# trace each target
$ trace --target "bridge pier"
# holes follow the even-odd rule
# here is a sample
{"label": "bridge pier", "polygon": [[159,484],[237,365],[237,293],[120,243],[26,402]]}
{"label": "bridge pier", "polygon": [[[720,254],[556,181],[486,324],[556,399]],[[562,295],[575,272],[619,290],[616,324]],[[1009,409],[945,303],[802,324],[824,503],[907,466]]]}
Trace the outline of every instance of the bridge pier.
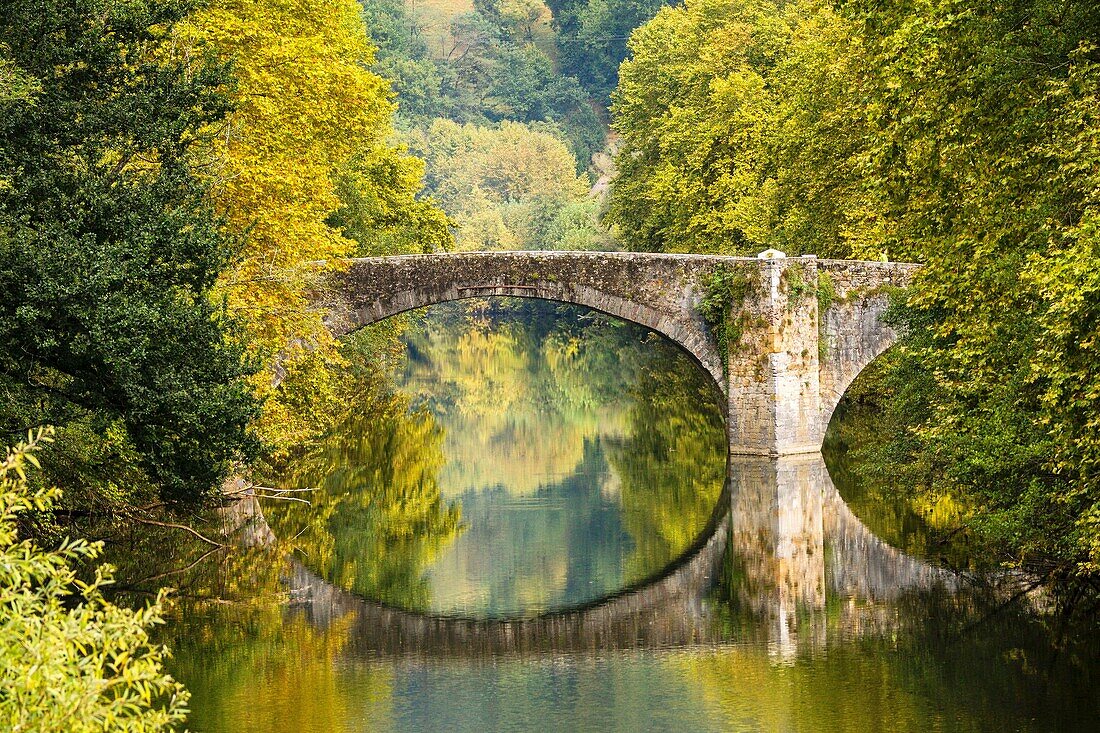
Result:
{"label": "bridge pier", "polygon": [[818,314],[818,262],[816,257],[787,258],[780,253],[770,251],[762,254],[755,275],[759,280],[748,287],[742,302],[734,305],[730,318],[739,319],[742,334],[739,342],[728,346],[730,452],[737,455],[784,455],[819,451],[824,436],[820,383],[820,338]]}

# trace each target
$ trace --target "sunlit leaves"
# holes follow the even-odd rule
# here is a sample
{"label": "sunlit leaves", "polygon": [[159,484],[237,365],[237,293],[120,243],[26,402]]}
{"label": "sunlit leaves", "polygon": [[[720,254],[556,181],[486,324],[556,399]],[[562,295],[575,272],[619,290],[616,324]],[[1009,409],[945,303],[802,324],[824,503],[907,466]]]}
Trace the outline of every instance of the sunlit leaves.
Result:
{"label": "sunlit leaves", "polygon": [[38,462],[33,453],[51,434],[40,430],[8,452],[0,467],[0,710],[0,723],[5,730],[44,733],[80,733],[105,730],[137,732],[166,731],[184,719],[189,694],[162,669],[166,651],[149,640],[149,627],[161,623],[164,595],[160,593],[152,604],[137,610],[123,609],[103,599],[102,587],[112,582],[112,570],[100,565],[91,581],[80,580],[73,567],[97,558],[101,544],[67,539],[55,551],[44,551],[32,542],[18,540],[15,527],[20,513],[31,509],[43,511],[51,508],[59,492],[28,489],[26,475]]}
{"label": "sunlit leaves", "polygon": [[462,125],[446,120],[436,120],[415,144],[416,151],[424,157],[428,166],[427,187],[456,225],[456,246],[463,250],[532,249],[559,249],[566,245],[591,249],[608,240],[595,221],[596,202],[586,200],[587,180],[575,174],[576,162],[567,145],[554,135],[521,123],[504,122],[497,128]]}
{"label": "sunlit leaves", "polygon": [[875,222],[879,206],[861,179],[859,153],[864,130],[858,105],[859,58],[847,53],[854,32],[851,24],[834,14],[827,3],[810,0],[794,3],[700,0],[664,10],[630,37],[633,57],[622,64],[620,86],[614,97],[614,125],[625,141],[618,160],[621,172],[612,190],[610,218],[622,228],[627,245],[634,249],[749,254],[772,246],[791,253],[845,256],[882,246]]}
{"label": "sunlit leaves", "polygon": [[335,343],[321,321],[322,312],[311,306],[311,294],[338,259],[359,253],[382,254],[409,251],[431,251],[449,244],[448,224],[438,209],[415,199],[422,173],[420,164],[389,145],[390,118],[394,110],[387,81],[367,70],[374,56],[355,1],[285,3],[278,0],[217,0],[194,15],[178,37],[198,49],[211,48],[233,65],[235,109],[212,147],[199,152],[212,160],[210,168],[215,200],[226,221],[226,229],[241,241],[241,253],[218,285],[232,313],[244,320],[253,349],[268,366],[278,353],[289,375],[277,389],[266,371],[254,380],[255,391],[268,400],[258,431],[279,451],[323,429],[335,398],[330,368],[339,363]]}

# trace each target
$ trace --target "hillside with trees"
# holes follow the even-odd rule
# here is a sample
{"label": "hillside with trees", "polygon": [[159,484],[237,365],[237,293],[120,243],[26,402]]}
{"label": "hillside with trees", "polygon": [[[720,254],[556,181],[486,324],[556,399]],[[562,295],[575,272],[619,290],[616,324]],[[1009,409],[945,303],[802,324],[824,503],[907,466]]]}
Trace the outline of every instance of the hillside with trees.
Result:
{"label": "hillside with trees", "polygon": [[[610,56],[595,54],[606,45],[572,37],[562,24],[563,13],[581,13],[582,6],[548,7],[538,0],[477,0],[471,5],[462,2],[406,3],[401,0],[362,0],[365,22],[378,49],[374,71],[391,81],[398,107],[396,121],[400,138],[426,160],[426,192],[436,199],[455,225],[456,245],[461,249],[615,249],[614,234],[602,222],[605,185],[593,186],[610,173],[606,122],[607,80],[593,82],[594,69],[613,73],[625,51],[625,34],[649,17],[647,9],[617,19],[613,29],[604,21],[586,21],[587,34],[620,36]],[[455,157],[431,154],[446,140],[454,122],[485,146],[511,145],[510,160],[532,171],[547,152],[553,167],[566,151],[576,174],[564,177],[555,192],[538,195],[538,203],[501,191],[489,170],[479,174],[467,163],[461,171],[449,166]],[[438,186],[448,178],[465,191],[460,200]],[[523,135],[528,141],[518,146],[505,141]],[[517,153],[531,157],[527,162],[517,161]]]}

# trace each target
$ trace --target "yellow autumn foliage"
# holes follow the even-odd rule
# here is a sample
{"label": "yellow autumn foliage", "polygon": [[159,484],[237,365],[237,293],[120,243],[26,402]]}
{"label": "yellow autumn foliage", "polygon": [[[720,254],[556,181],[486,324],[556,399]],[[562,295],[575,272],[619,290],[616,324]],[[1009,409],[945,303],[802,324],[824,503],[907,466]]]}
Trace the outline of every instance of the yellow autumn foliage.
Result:
{"label": "yellow autumn foliage", "polygon": [[368,70],[374,55],[356,0],[213,0],[185,23],[178,37],[188,48],[210,49],[231,64],[238,83],[232,91],[236,107],[209,154],[216,204],[230,231],[240,239],[240,255],[219,285],[231,313],[242,320],[256,355],[268,367],[277,360],[287,376],[274,386],[270,369],[262,369],[255,381],[255,390],[266,401],[257,433],[278,451],[313,436],[328,420],[337,394],[332,367],[340,363],[335,346],[309,296],[342,258],[381,249],[433,249],[445,245],[449,236],[445,217],[429,203],[415,200],[423,172],[422,163],[387,144],[394,107],[388,82]]}

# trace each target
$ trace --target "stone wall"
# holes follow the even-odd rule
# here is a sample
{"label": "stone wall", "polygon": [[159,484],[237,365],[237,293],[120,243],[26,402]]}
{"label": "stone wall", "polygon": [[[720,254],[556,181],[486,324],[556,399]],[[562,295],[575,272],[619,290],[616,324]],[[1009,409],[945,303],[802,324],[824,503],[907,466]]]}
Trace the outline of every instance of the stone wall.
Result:
{"label": "stone wall", "polygon": [[731,452],[735,454],[770,455],[818,451],[823,437],[817,415],[820,408],[816,285],[817,281],[817,261],[815,257],[792,258],[780,257],[755,261],[755,277],[743,301],[730,316],[740,321],[741,338],[738,343],[729,345],[729,424]]}
{"label": "stone wall", "polygon": [[752,267],[752,259],[662,254],[540,251],[528,252],[459,253],[440,255],[418,255],[350,260],[347,270],[338,276],[335,300],[328,303],[331,329],[341,335],[395,314],[426,305],[474,297],[503,296],[532,297],[582,305],[645,326],[669,337],[688,351],[724,391],[725,377],[716,343],[696,309],[704,293],[704,280],[719,264],[740,261]]}

